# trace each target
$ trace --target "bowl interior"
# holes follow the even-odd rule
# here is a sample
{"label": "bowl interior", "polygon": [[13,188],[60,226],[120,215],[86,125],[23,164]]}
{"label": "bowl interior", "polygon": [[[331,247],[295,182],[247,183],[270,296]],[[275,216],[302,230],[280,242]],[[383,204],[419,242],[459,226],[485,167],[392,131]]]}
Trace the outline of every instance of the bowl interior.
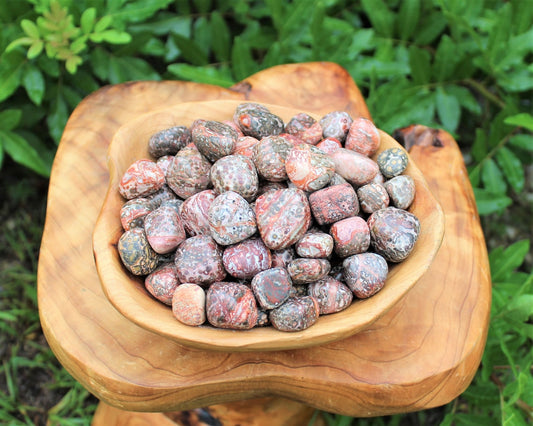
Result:
{"label": "bowl interior", "polygon": [[[122,266],[117,249],[118,240],[123,232],[119,216],[120,209],[125,201],[118,192],[118,182],[127,168],[135,161],[142,158],[150,158],[147,149],[150,136],[160,130],[179,125],[189,126],[197,118],[221,121],[231,119],[234,110],[242,101],[224,100],[186,103],[148,113],[122,126],[112,140],[108,153],[108,164],[110,175],[109,187],[93,235],[93,245],[97,269],[104,292],[114,307],[135,324],[185,345],[202,349],[232,351],[277,350],[301,348],[326,343],[348,337],[366,328],[384,314],[401,299],[429,267],[441,243],[444,231],[444,216],[439,204],[430,191],[420,171],[411,160],[405,172],[414,179],[416,187],[416,198],[409,210],[419,218],[421,225],[419,238],[410,256],[400,264],[390,266],[388,278],[384,288],[374,296],[364,300],[356,300],[345,310],[334,314],[321,316],[313,326],[303,331],[289,333],[279,331],[270,326],[243,331],[217,329],[208,325],[193,327],[182,324],[174,318],[170,308],[155,299],[145,290],[143,278],[133,276]],[[263,104],[286,122],[300,111],[285,107]],[[401,146],[386,133],[381,132],[381,145],[378,153],[388,148]],[[311,114],[316,120],[321,117]]]}

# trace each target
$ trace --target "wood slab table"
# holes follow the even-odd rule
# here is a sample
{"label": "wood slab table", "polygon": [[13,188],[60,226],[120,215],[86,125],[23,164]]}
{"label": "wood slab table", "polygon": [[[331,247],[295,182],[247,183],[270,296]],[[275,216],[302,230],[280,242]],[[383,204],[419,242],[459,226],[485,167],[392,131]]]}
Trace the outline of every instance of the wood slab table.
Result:
{"label": "wood slab table", "polygon": [[[450,134],[420,126],[404,129],[399,133],[445,212],[446,225],[443,243],[431,267],[407,295],[385,315],[365,330],[347,339],[312,348],[274,352],[210,352],[188,348],[134,325],[113,308],[103,293],[95,267],[92,248],[92,232],[107,186],[106,150],[113,135],[122,124],[148,111],[187,101],[221,99],[239,99],[283,105],[321,114],[334,110],[345,110],[354,116],[371,117],[360,93],[347,71],[329,62],[277,66],[254,75],[230,89],[194,83],[173,81],[129,83],[105,87],[86,98],[71,115],[57,152],[50,181],[47,213],[38,267],[38,297],[40,317],[45,336],[58,359],[74,378],[103,402],[94,420],[140,412],[167,412],[208,406],[244,408],[238,401],[261,397],[246,406],[262,405],[266,417],[272,418],[266,407],[283,405],[284,398],[304,403],[300,406],[358,417],[377,416],[425,409],[446,404],[467,388],[479,365],[487,334],[491,297],[491,284],[487,253],[474,198],[460,151]],[[144,414],[144,420],[149,424],[150,415]]]}

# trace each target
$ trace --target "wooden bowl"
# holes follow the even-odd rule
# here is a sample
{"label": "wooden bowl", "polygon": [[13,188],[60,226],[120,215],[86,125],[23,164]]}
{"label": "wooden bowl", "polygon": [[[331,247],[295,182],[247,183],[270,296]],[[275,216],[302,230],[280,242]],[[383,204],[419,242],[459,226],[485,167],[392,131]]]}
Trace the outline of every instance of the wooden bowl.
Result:
{"label": "wooden bowl", "polygon": [[[207,325],[196,327],[184,325],[175,319],[170,308],[153,298],[144,287],[144,278],[134,276],[128,272],[122,264],[117,249],[118,240],[123,232],[119,215],[121,207],[125,201],[118,192],[118,183],[126,169],[136,160],[150,157],[147,151],[149,137],[157,131],[177,125],[189,125],[197,118],[221,121],[231,119],[234,110],[242,101],[223,100],[185,103],[169,108],[153,111],[121,127],[114,136],[108,151],[108,164],[110,175],[108,190],[94,230],[93,247],[97,269],[104,292],[115,308],[131,321],[139,326],[188,346],[207,350],[236,351],[283,350],[307,347],[326,343],[345,338],[363,330],[383,315],[407,293],[430,266],[443,238],[444,228],[444,216],[440,206],[430,191],[421,173],[411,160],[405,172],[414,179],[416,187],[416,197],[409,210],[419,218],[421,226],[419,238],[410,256],[402,263],[390,266],[387,282],[382,290],[368,299],[356,300],[345,310],[334,314],[320,316],[317,322],[308,329],[297,332],[281,332],[272,327],[260,327],[244,331],[220,329]],[[301,111],[279,106],[264,104],[274,113],[281,117],[285,122]],[[381,145],[378,153],[388,148],[401,146],[386,133],[381,132]],[[321,118],[311,113],[317,119]]]}

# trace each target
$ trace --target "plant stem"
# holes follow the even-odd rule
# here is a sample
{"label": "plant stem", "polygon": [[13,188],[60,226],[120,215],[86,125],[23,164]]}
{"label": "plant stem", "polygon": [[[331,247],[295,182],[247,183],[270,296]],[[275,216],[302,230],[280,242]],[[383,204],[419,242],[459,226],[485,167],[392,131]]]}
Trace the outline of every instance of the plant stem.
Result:
{"label": "plant stem", "polygon": [[467,79],[463,82],[476,90],[480,93],[486,98],[502,109],[504,109],[506,106],[505,102],[491,92],[482,84],[472,79]]}

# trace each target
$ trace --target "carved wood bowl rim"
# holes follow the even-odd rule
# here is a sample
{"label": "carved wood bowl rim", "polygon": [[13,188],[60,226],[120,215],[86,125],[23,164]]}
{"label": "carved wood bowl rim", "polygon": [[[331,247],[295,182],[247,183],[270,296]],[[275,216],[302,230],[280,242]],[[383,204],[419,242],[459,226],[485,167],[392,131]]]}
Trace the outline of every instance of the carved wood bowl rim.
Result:
{"label": "carved wood bowl rim", "polygon": [[[94,229],[93,246],[96,267],[104,293],[114,307],[131,322],[147,330],[175,341],[185,346],[204,350],[227,351],[254,351],[298,349],[327,343],[346,338],[365,329],[391,309],[411,289],[430,266],[441,244],[444,232],[444,214],[438,202],[431,192],[421,172],[411,159],[405,172],[415,180],[416,192],[415,200],[409,210],[418,216],[421,224],[420,236],[411,255],[402,263],[390,266],[389,276],[383,290],[366,300],[355,300],[346,310],[333,314],[320,316],[317,322],[308,329],[297,332],[281,332],[270,326],[254,328],[250,330],[229,330],[215,328],[209,325],[194,327],[183,324],[174,318],[171,308],[152,297],[144,287],[143,279],[130,274],[121,263],[117,248],[118,240],[123,231],[119,216],[120,208],[125,201],[118,192],[118,183],[127,167],[137,159],[150,157],[147,152],[148,138],[157,131],[177,125],[190,125],[194,119],[201,118],[221,121],[231,119],[234,109],[243,100],[216,100],[214,101],[189,102],[149,112],[121,126],[115,134],[108,150],[107,161],[110,177],[106,195]],[[302,111],[282,106],[261,103],[286,122],[293,116]],[[401,146],[390,136],[381,130],[381,145],[374,158],[384,149]],[[308,113],[316,119],[321,119],[317,114]]]}

